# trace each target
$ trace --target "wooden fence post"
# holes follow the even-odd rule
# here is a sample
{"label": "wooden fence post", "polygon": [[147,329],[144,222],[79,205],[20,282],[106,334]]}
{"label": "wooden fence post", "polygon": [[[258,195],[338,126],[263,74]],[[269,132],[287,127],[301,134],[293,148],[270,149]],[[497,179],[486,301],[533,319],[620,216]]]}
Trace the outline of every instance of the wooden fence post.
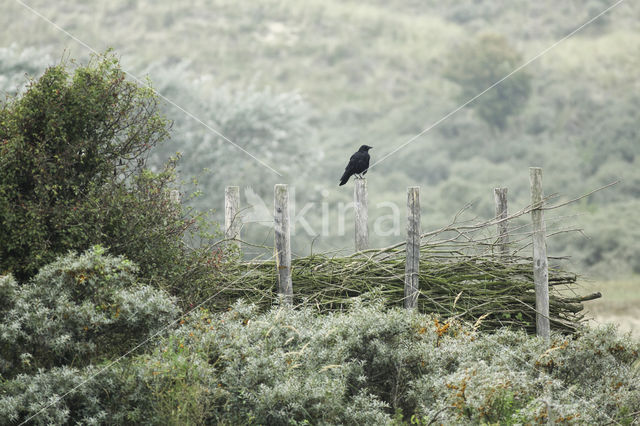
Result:
{"label": "wooden fence post", "polygon": [[369,245],[368,240],[368,221],[367,198],[367,190],[366,179],[355,178],[354,197],[355,225],[355,250],[359,251],[367,249]]}
{"label": "wooden fence post", "polygon": [[239,213],[239,186],[228,186],[225,190],[225,238],[231,240],[226,243],[230,247],[240,248],[240,235],[242,223]]}
{"label": "wooden fence post", "polygon": [[496,219],[504,219],[497,224],[498,232],[498,239],[497,241],[500,255],[506,258],[509,254],[508,244],[509,242],[508,231],[508,223],[505,219],[508,217],[507,198],[507,188],[494,188],[494,194]]}
{"label": "wooden fence post", "polygon": [[290,238],[289,201],[288,186],[284,184],[276,184],[274,190],[274,204],[275,256],[278,279],[278,293],[283,299],[283,304],[292,304],[292,298],[291,261]]}
{"label": "wooden fence post", "polygon": [[550,335],[549,306],[548,273],[548,262],[546,250],[545,233],[545,224],[543,218],[543,210],[542,169],[538,167],[530,167],[530,180],[532,209],[533,237],[533,268],[536,298],[536,331],[537,335],[543,337],[548,343]]}
{"label": "wooden fence post", "polygon": [[408,187],[407,210],[407,231],[406,254],[404,294],[404,307],[408,309],[416,308],[419,291],[419,269],[420,247],[420,214],[419,187]]}

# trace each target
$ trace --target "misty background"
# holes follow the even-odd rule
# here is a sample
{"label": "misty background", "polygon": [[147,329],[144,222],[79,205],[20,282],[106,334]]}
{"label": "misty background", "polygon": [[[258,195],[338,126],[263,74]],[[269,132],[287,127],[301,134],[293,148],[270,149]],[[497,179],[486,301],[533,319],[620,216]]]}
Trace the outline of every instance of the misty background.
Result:
{"label": "misty background", "polygon": [[[241,186],[241,205],[246,208],[251,193],[272,210],[273,184],[288,183],[294,190],[297,209],[311,203],[304,217],[316,234],[323,230],[323,213],[329,211],[329,235],[310,236],[299,224],[292,238],[294,254],[353,249],[353,222],[346,220],[344,235],[339,235],[337,206],[353,200],[353,182],[341,188],[337,184],[349,157],[362,144],[372,145],[373,164],[614,3],[610,0],[554,1],[418,1],[414,0],[330,1],[259,0],[248,2],[221,0],[154,1],[128,0],[55,2],[30,0],[28,5],[99,53],[113,47],[125,70],[140,78],[148,77],[155,89],[181,108],[168,103],[162,108],[174,122],[171,140],[157,148],[149,163],[156,168],[179,151],[182,157],[179,167],[186,197],[195,191],[199,196],[187,201],[199,209],[212,209],[223,223],[224,186]],[[422,227],[424,231],[446,225],[465,204],[473,202],[464,217],[488,219],[494,215],[493,187],[508,187],[510,212],[529,204],[529,166],[542,166],[545,194],[559,193],[559,201],[571,199],[619,179],[621,183],[562,209],[546,213],[550,232],[577,227],[585,232],[559,234],[549,243],[550,256],[571,256],[569,269],[595,277],[626,277],[640,272],[640,147],[638,131],[640,112],[640,3],[626,1],[375,166],[367,173],[370,223],[390,212],[389,203],[400,206],[400,234],[370,232],[371,246],[385,246],[404,239],[406,187],[421,186]],[[25,88],[26,75],[36,77],[48,66],[70,58],[85,64],[91,51],[14,0],[0,4],[0,93],[7,97]],[[242,230],[244,240],[272,244],[271,228],[251,223]],[[283,175],[279,176],[180,110],[189,112]]]}

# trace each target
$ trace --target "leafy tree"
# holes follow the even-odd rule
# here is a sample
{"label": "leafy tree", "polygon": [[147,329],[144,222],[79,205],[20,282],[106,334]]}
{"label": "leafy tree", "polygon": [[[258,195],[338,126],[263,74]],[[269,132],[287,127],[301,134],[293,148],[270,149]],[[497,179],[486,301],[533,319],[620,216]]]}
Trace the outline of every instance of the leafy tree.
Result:
{"label": "leafy tree", "polygon": [[[458,97],[458,102],[465,102],[482,92],[510,73],[522,63],[522,57],[508,42],[505,37],[495,34],[483,34],[473,41],[463,45],[452,52],[444,75],[462,87]],[[502,130],[506,127],[508,118],[520,112],[528,100],[531,90],[531,76],[524,71],[519,71],[503,81],[485,93],[472,104],[480,118],[494,128]]]}
{"label": "leafy tree", "polygon": [[68,62],[49,67],[38,80],[32,80],[24,93],[2,104],[0,111],[0,272],[12,272],[21,282],[34,275],[40,267],[70,250],[83,250],[98,243],[110,248],[115,255],[123,254],[140,265],[143,275],[152,280],[166,280],[183,271],[188,257],[182,242],[183,235],[194,223],[177,204],[170,202],[168,192],[175,187],[175,161],[167,163],[163,171],[155,174],[144,168],[151,147],[168,138],[171,123],[158,112],[158,101],[152,89],[139,86],[127,80],[115,57],[108,53],[70,71]]}

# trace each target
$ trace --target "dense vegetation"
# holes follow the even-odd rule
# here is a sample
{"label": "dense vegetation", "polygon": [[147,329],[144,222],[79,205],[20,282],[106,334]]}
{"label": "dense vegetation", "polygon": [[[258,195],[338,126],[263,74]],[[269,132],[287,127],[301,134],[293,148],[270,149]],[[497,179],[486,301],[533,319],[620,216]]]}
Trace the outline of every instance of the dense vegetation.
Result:
{"label": "dense vegetation", "polygon": [[[329,234],[314,240],[315,250],[351,248],[351,221],[347,220],[344,236],[338,235],[335,205],[351,199],[351,192],[334,187],[348,156],[363,142],[373,146],[374,162],[460,105],[462,99],[519,63],[530,59],[614,2],[602,0],[557,3],[553,1],[470,1],[454,2],[395,0],[391,2],[321,1],[300,2],[267,0],[238,3],[224,0],[146,3],[126,0],[90,5],[70,0],[63,8],[42,0],[33,0],[31,6],[97,50],[112,46],[122,55],[123,66],[137,76],[150,73],[159,91],[281,173],[281,178],[169,104],[167,110],[175,123],[171,141],[154,150],[153,164],[160,165],[177,151],[184,153],[179,172],[185,181],[197,176],[202,194],[192,205],[221,210],[224,185],[252,186],[270,207],[274,182],[295,185],[298,210],[307,202],[315,203],[305,216],[315,233],[322,233],[322,202],[330,206]],[[521,208],[528,200],[527,166],[543,166],[545,191],[573,197],[621,177],[619,186],[589,198],[573,210],[581,216],[567,220],[585,229],[589,240],[577,235],[557,239],[549,253],[571,255],[577,267],[610,276],[640,271],[638,196],[639,181],[637,124],[640,99],[638,92],[638,4],[624,2],[499,86],[375,167],[369,175],[371,221],[390,212],[377,204],[390,201],[402,207],[405,202],[404,187],[421,185],[424,229],[443,225],[465,202],[476,201],[471,213],[486,217],[493,215],[491,188],[508,185],[511,208]],[[67,48],[75,57],[87,54],[85,49],[15,2],[4,2],[0,16],[0,89],[12,92],[22,84],[24,72],[38,75]],[[312,238],[299,226],[293,241],[297,252],[308,253]],[[244,228],[246,237],[256,243],[268,238],[268,229],[255,224]],[[401,236],[378,233],[372,236],[373,246],[386,246]],[[475,56],[467,54],[476,45]],[[243,189],[242,204],[248,204]]]}
{"label": "dense vegetation", "polygon": [[23,95],[9,100],[0,106],[0,273],[12,273],[19,281],[26,281],[37,273],[40,268],[70,250],[85,250],[100,243],[116,255],[124,255],[139,265],[143,279],[148,283],[165,288],[173,287],[188,275],[192,279],[202,272],[202,257],[209,254],[206,242],[200,250],[190,249],[186,242],[195,237],[202,237],[207,228],[198,226],[200,215],[170,200],[170,191],[180,187],[175,178],[175,159],[170,159],[157,174],[145,167],[150,150],[168,137],[170,123],[159,112],[157,97],[152,90],[128,81],[117,60],[111,55],[94,58],[88,65],[70,69],[67,63],[52,66],[37,80],[31,81]]}
{"label": "dense vegetation", "polygon": [[[148,239],[153,241],[158,219],[170,216],[167,208],[160,210],[161,205],[152,194],[161,192],[168,180],[144,174],[145,155],[150,148],[167,137],[168,123],[157,114],[156,101],[149,90],[142,89],[128,81],[112,60],[80,68],[71,77],[63,64],[49,68],[39,80],[32,82],[23,96],[5,104],[0,111],[0,139],[2,143],[0,162],[0,232],[3,238],[0,248],[0,269],[11,272],[21,279],[29,278],[42,266],[70,249],[85,249],[98,238],[118,252],[125,244],[118,241],[143,240],[142,247],[149,245]],[[136,255],[130,243],[127,254],[145,262],[150,253]],[[144,216],[130,217],[138,209],[147,211]],[[151,221],[149,215],[160,211]]]}
{"label": "dense vegetation", "polygon": [[[397,308],[388,310],[381,301],[354,299],[350,310],[322,316],[313,308],[274,308],[262,314],[256,307],[239,302],[223,313],[212,313],[202,306],[175,322],[176,303],[163,292],[135,283],[133,263],[106,255],[102,249],[95,248],[81,255],[72,254],[44,268],[29,285],[18,286],[10,275],[0,278],[2,315],[0,321],[2,381],[0,385],[0,415],[11,422],[29,420],[34,424],[299,424],[400,424],[536,423],[545,421],[550,411],[555,422],[595,424],[632,422],[640,413],[640,344],[617,334],[613,328],[584,329],[574,336],[554,334],[549,349],[538,339],[519,331],[503,329],[492,334],[476,331],[478,327]],[[117,363],[110,361],[143,340],[148,335],[151,341]]]}
{"label": "dense vegetation", "polygon": [[[0,119],[0,418],[10,423],[59,424],[309,424],[533,423],[537,422],[632,423],[640,418],[640,343],[609,328],[580,328],[571,334],[554,333],[549,345],[515,327],[482,332],[483,322],[497,319],[480,315],[474,323],[386,307],[378,292],[340,300],[341,309],[327,314],[311,303],[293,308],[256,306],[241,300],[229,307],[217,297],[239,279],[255,279],[258,265],[232,280],[223,276],[239,259],[216,242],[215,222],[169,197],[169,192],[181,187],[176,178],[197,175],[207,166],[186,203],[200,208],[218,206],[225,183],[253,184],[256,198],[268,194],[276,179],[270,171],[176,111],[173,136],[156,92],[128,78],[113,55],[96,56],[83,66],[65,59],[44,70],[59,53],[48,28],[15,16],[26,11],[16,2],[2,5],[0,43],[13,46],[0,49],[0,89],[19,94],[1,103]],[[582,8],[515,1],[504,7],[477,1],[447,7],[436,1],[382,3],[260,1],[248,3],[217,1],[214,7],[199,0],[178,4],[163,2],[141,14],[135,1],[115,0],[95,11],[83,4],[67,10],[36,1],[33,5],[75,33],[91,28],[85,39],[95,42],[103,21],[116,38],[128,68],[152,72],[161,92],[194,112],[276,169],[308,199],[333,203],[350,199],[350,194],[326,190],[340,173],[351,140],[366,139],[383,154],[447,112],[488,81],[574,28],[567,21],[591,17],[607,5],[597,0]],[[371,171],[372,205],[381,200],[405,203],[399,189],[416,182],[425,185],[426,226],[444,221],[463,203],[488,191],[474,212],[491,217],[490,186],[507,183],[514,198],[526,204],[526,179],[517,178],[534,159],[546,168],[549,191],[582,192],[621,174],[637,181],[636,98],[635,56],[625,57],[626,48],[637,46],[635,5],[628,5],[596,23],[483,101],[475,103]],[[564,240],[554,250],[573,248],[581,263],[617,273],[638,270],[636,231],[637,186],[627,184],[584,201],[579,208],[592,213],[594,240]],[[162,48],[163,56],[150,52],[137,55],[138,37]],[[617,67],[614,73],[590,56],[594,45]],[[469,310],[473,301],[454,289],[447,297]],[[347,247],[346,237],[330,235],[317,243]],[[523,10],[531,14],[527,25],[514,25],[512,17]],[[303,233],[297,233],[297,247],[310,250]],[[321,227],[317,211],[307,217],[312,227]],[[185,33],[169,40],[159,28]],[[24,72],[42,76],[22,86]],[[173,158],[176,149],[185,152],[181,163]],[[246,230],[251,239],[261,237],[257,229]]]}

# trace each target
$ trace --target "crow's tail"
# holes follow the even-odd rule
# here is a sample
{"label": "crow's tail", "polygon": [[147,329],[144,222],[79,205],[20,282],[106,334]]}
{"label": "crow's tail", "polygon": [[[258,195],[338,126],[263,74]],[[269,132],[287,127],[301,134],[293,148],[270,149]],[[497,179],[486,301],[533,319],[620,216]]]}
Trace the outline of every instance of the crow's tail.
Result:
{"label": "crow's tail", "polygon": [[350,176],[345,174],[346,175],[343,175],[340,181],[339,186],[345,185],[349,179]]}

